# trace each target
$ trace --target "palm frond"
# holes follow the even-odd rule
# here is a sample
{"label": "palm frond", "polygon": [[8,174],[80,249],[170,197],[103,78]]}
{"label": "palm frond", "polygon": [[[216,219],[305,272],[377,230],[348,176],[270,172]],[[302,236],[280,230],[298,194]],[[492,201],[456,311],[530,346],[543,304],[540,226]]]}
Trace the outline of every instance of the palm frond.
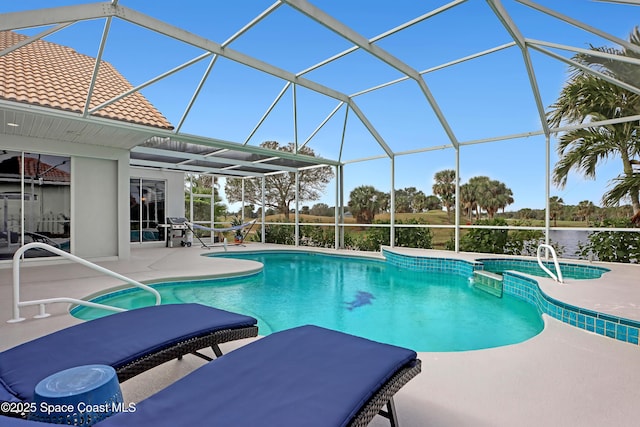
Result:
{"label": "palm frond", "polygon": [[611,181],[616,183],[611,189],[604,194],[602,200],[603,206],[610,207],[617,206],[621,201],[630,199],[632,194],[638,195],[640,192],[640,173],[635,173],[629,176],[620,176]]}

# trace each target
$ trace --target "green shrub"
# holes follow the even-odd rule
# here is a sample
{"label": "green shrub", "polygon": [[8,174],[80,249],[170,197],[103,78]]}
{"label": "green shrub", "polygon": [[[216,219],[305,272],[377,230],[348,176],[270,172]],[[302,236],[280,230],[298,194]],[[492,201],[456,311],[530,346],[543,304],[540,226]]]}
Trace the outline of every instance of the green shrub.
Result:
{"label": "green shrub", "polygon": [[[379,251],[382,246],[390,246],[390,231],[388,227],[373,227],[361,233],[351,233],[350,241],[348,246],[345,238],[345,246],[352,249],[367,251]],[[418,248],[428,249],[432,248],[432,234],[429,228],[406,228],[395,226],[395,246]],[[396,221],[396,225],[403,224],[427,224],[422,220],[411,219],[404,221]],[[373,224],[390,224],[390,220],[376,220]]]}
{"label": "green shrub", "polygon": [[[472,252],[502,254],[532,256],[536,255],[538,246],[544,242],[544,233],[540,230],[522,230],[488,229],[483,228],[481,229],[471,229],[460,238],[460,250],[466,252]],[[495,218],[491,220],[479,220],[475,225],[496,226],[506,226],[507,222],[501,218]],[[445,245],[446,250],[455,250],[454,237],[453,232],[450,239]],[[554,242],[550,242],[559,257],[563,252],[565,248]],[[517,226],[529,225],[525,222],[511,224]]]}
{"label": "green shrub", "polygon": [[[396,227],[395,232],[395,242],[396,246],[428,249],[432,248],[432,231],[428,228],[412,228]],[[397,224],[425,224],[425,220],[417,220],[412,218],[404,221],[397,221]]]}
{"label": "green shrub", "polygon": [[[469,252],[493,253],[500,254],[505,253],[505,248],[507,244],[508,230],[504,229],[472,229],[461,237],[459,245],[460,251]],[[496,218],[491,220],[481,220],[474,223],[477,225],[500,226],[506,226],[507,224],[505,220],[501,218]]]}
{"label": "green shrub", "polygon": [[[269,243],[291,245],[295,245],[295,241],[294,226],[290,225],[286,225],[266,224],[265,227],[265,243]],[[261,231],[262,230],[258,229],[256,236],[257,241],[261,241],[262,239]]]}
{"label": "green shrub", "polygon": [[335,246],[335,227],[323,226],[305,225],[300,227],[300,245],[317,247],[330,248]]}
{"label": "green shrub", "polygon": [[[594,231],[589,233],[588,240],[586,244],[579,243],[576,255],[583,259],[589,259],[593,254],[598,260],[607,262],[636,263],[640,262],[640,233],[636,232]],[[630,220],[626,219],[606,219],[599,223],[593,225],[599,227],[632,228],[633,224]]]}
{"label": "green shrub", "polygon": [[[369,251],[379,251],[381,247],[390,245],[390,233],[388,227],[373,227],[363,232],[345,232],[345,247],[356,250]],[[335,246],[335,228],[326,226],[304,225],[300,227],[300,245],[307,246],[331,248]],[[430,249],[432,247],[432,232],[427,228],[411,228],[395,227],[395,246]],[[295,245],[295,227],[291,225],[267,224],[265,228],[265,242],[278,244]],[[397,221],[396,224],[426,224],[423,220],[409,219],[404,221]],[[253,240],[261,241],[261,230],[258,229]],[[390,224],[389,220],[384,221],[375,221],[376,224]]]}
{"label": "green shrub", "polygon": [[[544,232],[540,230],[509,230],[507,241],[504,252],[505,254],[531,256],[536,256],[539,245],[545,243]],[[557,255],[560,256],[564,253],[564,247],[558,243],[550,240],[550,244],[554,249]],[[527,221],[522,222],[516,222],[511,225],[522,226],[532,225]]]}

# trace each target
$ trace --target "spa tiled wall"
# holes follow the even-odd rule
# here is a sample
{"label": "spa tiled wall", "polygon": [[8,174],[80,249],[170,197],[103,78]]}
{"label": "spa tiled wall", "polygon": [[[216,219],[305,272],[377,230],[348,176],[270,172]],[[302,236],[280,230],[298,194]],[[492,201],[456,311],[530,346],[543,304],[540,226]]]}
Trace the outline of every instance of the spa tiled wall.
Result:
{"label": "spa tiled wall", "polygon": [[582,329],[622,341],[638,345],[639,339],[640,322],[635,321],[590,310],[567,304],[546,295],[539,289],[537,281],[508,272],[503,275],[503,289],[504,293],[510,294],[522,299],[538,307],[540,311],[556,319]]}
{"label": "spa tiled wall", "polygon": [[462,260],[445,258],[432,258],[402,255],[382,249],[383,254],[387,261],[396,266],[413,270],[426,271],[448,272],[467,276],[471,276],[476,269],[482,269],[482,263],[470,262]]}

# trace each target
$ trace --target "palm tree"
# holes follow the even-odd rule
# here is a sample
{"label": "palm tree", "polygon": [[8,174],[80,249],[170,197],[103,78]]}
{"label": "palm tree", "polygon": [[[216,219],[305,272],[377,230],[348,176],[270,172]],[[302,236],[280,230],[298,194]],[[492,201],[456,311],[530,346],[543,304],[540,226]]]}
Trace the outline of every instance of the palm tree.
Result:
{"label": "palm tree", "polygon": [[472,221],[473,212],[477,209],[477,202],[475,197],[475,193],[474,189],[472,185],[467,183],[460,187],[460,206],[466,213],[469,221]]}
{"label": "palm tree", "polygon": [[557,220],[559,216],[563,213],[564,207],[564,203],[563,199],[557,196],[552,196],[549,200],[549,207],[551,218],[554,222],[554,227],[557,226]]}
{"label": "palm tree", "polygon": [[404,213],[411,212],[411,197],[407,190],[408,189],[399,189],[395,191],[395,211],[399,213]]}
{"label": "palm tree", "polygon": [[435,173],[434,178],[435,183],[433,185],[432,189],[434,194],[439,197],[442,202],[442,204],[446,209],[449,221],[451,221],[451,209],[455,204],[456,176],[455,170],[447,169]]}
{"label": "palm tree", "polygon": [[350,211],[355,217],[358,223],[372,223],[375,216],[380,211],[385,199],[385,194],[377,190],[372,186],[359,186],[350,192],[350,199],[348,203]]}
{"label": "palm tree", "polygon": [[[603,195],[603,205],[614,206],[623,199],[630,198],[634,214],[640,213],[640,186],[632,166],[640,164],[637,158],[640,152],[640,138],[637,122],[626,122],[617,124],[572,130],[560,136],[557,150],[560,158],[553,171],[553,182],[560,187],[565,187],[569,172],[573,169],[580,172],[587,178],[595,179],[597,166],[611,157],[620,157],[622,164],[622,173],[617,179],[618,185]],[[640,113],[640,95],[616,85],[576,67],[572,67],[572,74],[560,95],[547,114],[549,126],[556,127],[564,123],[577,124],[593,121],[632,116]],[[576,62],[626,83],[640,87],[640,66],[589,54],[581,53],[573,57]],[[640,58],[640,54],[630,49],[596,48],[592,46],[591,50],[628,57]],[[640,47],[640,32],[636,26],[630,37],[630,42]]]}
{"label": "palm tree", "polygon": [[476,208],[476,218],[480,219],[482,209],[487,210],[487,206],[491,198],[491,181],[489,177],[485,176],[478,176],[470,178],[467,184],[470,188],[470,192],[472,193],[471,204]]}
{"label": "palm tree", "polygon": [[588,223],[589,221],[590,216],[595,212],[595,206],[592,201],[585,200],[580,202],[579,203],[577,207],[577,212],[580,217],[585,221]]}
{"label": "palm tree", "polygon": [[506,206],[514,202],[512,190],[507,187],[504,183],[496,180],[490,180],[482,185],[483,192],[478,197],[478,202],[482,209],[486,210],[489,219],[493,219],[495,214],[502,208],[503,212]]}

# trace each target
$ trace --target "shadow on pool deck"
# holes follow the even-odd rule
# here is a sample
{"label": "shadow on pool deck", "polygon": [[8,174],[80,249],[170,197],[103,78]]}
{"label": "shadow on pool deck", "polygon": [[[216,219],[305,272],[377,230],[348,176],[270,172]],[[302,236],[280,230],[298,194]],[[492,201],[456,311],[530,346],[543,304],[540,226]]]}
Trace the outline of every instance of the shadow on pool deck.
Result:
{"label": "shadow on pool deck", "polygon": [[[422,373],[406,385],[395,397],[401,426],[595,426],[614,425],[618,427],[639,425],[637,404],[640,399],[640,347],[590,333],[544,316],[546,326],[542,333],[524,343],[486,350],[446,353],[419,353],[423,363]],[[99,263],[106,267],[140,281],[233,273],[257,267],[254,262],[200,257],[204,250],[193,248],[137,248],[132,250],[131,260]],[[618,272],[593,283],[569,283],[562,287],[546,279],[540,281],[541,288],[552,296],[565,302],[636,319],[640,309],[639,266],[623,266]],[[82,297],[120,284],[117,280],[101,276],[81,266],[65,264],[30,266],[21,269],[23,299],[60,296],[60,289],[65,289],[65,296]],[[27,321],[15,324],[5,323],[11,316],[11,269],[1,269],[0,274],[0,350],[4,349],[80,321],[68,315],[66,304],[49,305],[50,318],[38,320],[29,318],[37,313],[34,307],[22,309]],[[127,402],[137,402],[204,363],[196,357],[188,357],[180,361],[171,361],[122,384]],[[223,352],[231,351],[247,341],[223,344]],[[371,426],[388,426],[386,420],[379,417],[372,422]],[[423,254],[452,257],[453,253],[419,252]],[[252,244],[246,249],[257,249],[277,246]],[[475,256],[461,253],[462,258]]]}

